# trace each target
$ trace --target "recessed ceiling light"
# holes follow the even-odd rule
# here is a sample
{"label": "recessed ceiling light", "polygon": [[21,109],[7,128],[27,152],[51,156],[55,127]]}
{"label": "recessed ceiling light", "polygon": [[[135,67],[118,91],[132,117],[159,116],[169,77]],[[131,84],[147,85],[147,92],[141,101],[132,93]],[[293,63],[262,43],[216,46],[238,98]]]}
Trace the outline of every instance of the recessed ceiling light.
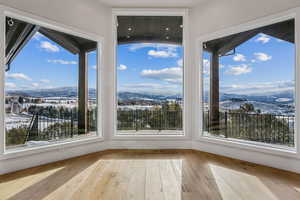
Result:
{"label": "recessed ceiling light", "polygon": [[128,31],[131,31],[133,29],[130,27],[129,26]]}
{"label": "recessed ceiling light", "polygon": [[167,28],[165,28],[166,31],[170,31],[169,30],[168,26]]}
{"label": "recessed ceiling light", "polygon": [[10,18],[7,22],[9,26],[13,26],[14,24],[14,22],[12,18]]}
{"label": "recessed ceiling light", "polygon": [[127,34],[127,38],[130,38],[129,34],[128,36]]}
{"label": "recessed ceiling light", "polygon": [[166,36],[167,41],[169,38],[169,36]]}
{"label": "recessed ceiling light", "polygon": [[183,25],[180,25],[180,28],[183,28]]}

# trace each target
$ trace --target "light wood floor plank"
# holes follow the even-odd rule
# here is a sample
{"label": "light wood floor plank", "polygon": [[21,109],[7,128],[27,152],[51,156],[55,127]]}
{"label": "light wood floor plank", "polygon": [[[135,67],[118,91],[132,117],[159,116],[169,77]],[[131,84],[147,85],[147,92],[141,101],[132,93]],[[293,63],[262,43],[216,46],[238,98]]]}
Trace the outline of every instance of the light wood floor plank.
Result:
{"label": "light wood floor plank", "polygon": [[148,200],[154,199],[159,200],[164,200],[163,186],[162,185],[161,179],[159,166],[160,160],[147,160],[146,163],[146,176],[145,195],[145,199]]}
{"label": "light wood floor plank", "polygon": [[54,163],[0,176],[0,200],[39,200],[43,199],[52,200],[164,200],[259,200],[300,200],[300,175],[276,169],[202,152],[190,150],[110,150]]}

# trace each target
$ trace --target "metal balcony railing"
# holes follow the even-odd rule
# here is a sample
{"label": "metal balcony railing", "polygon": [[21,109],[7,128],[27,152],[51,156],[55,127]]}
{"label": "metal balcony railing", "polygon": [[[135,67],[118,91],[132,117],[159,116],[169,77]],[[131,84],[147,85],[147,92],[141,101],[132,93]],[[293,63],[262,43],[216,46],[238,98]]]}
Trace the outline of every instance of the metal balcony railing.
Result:
{"label": "metal balcony railing", "polygon": [[[72,111],[66,112],[58,112],[55,117],[43,112],[38,112],[32,116],[30,122],[26,124],[24,123],[9,130],[6,130],[6,136],[7,146],[24,144],[29,141],[49,141],[65,139],[80,135],[78,128],[78,112]],[[97,125],[97,113],[96,109],[88,110],[87,125],[87,133],[96,131]]]}
{"label": "metal balcony railing", "polygon": [[[219,122],[213,126],[210,125],[210,113],[207,111],[203,113],[203,128],[204,132],[211,135],[259,142],[289,146],[294,146],[294,134],[295,116],[287,115],[263,114],[230,111],[219,113]],[[48,117],[42,113],[33,115],[29,125],[22,125],[13,129],[6,133],[6,138],[12,145],[23,144],[30,140],[45,141],[57,140],[67,138],[71,138],[79,134],[78,129],[78,112],[72,112],[68,114],[59,113],[56,117]],[[183,126],[182,110],[168,111],[161,110],[117,110],[117,129],[121,131],[158,130],[156,131],[171,130],[182,130]],[[87,132],[91,132],[96,131],[97,123],[97,116],[96,109],[88,111],[88,125]]]}
{"label": "metal balcony railing", "polygon": [[219,112],[219,124],[212,126],[210,124],[210,115],[209,111],[203,112],[203,128],[206,133],[213,135],[217,135],[222,136],[228,138],[234,138],[260,142],[266,143],[283,145],[290,146],[294,146],[294,133],[295,116],[287,115],[263,114],[250,113],[232,112]]}
{"label": "metal balcony railing", "polygon": [[160,131],[165,130],[182,130],[183,125],[182,120],[182,110],[174,111],[152,110],[118,110],[117,113],[117,129],[120,130],[133,130],[137,131],[142,130],[156,130]]}

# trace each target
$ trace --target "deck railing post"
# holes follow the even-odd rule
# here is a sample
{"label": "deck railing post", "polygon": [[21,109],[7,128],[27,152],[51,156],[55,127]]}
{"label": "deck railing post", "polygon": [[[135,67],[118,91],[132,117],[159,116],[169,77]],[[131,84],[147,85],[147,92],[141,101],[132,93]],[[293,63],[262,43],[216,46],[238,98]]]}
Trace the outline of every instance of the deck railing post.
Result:
{"label": "deck railing post", "polygon": [[136,109],[135,111],[135,128],[137,132],[138,130],[138,115],[137,117],[138,114]]}
{"label": "deck railing post", "polygon": [[224,115],[225,119],[225,138],[227,138],[228,137],[227,132],[227,112],[225,112],[225,117]]}
{"label": "deck railing post", "polygon": [[74,131],[74,121],[73,116],[73,112],[71,109],[71,137],[73,137]]}

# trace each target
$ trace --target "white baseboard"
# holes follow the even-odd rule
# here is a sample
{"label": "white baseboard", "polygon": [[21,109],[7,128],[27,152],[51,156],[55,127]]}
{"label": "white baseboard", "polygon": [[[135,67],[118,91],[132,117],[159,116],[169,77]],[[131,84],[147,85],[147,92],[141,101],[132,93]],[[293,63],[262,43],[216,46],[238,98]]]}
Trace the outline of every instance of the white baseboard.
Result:
{"label": "white baseboard", "polygon": [[224,145],[220,145],[211,143],[207,143],[198,141],[194,141],[192,144],[192,148],[195,150],[211,153],[224,156],[249,162],[267,166],[284,170],[295,172],[300,174],[300,159],[295,158],[269,154],[251,150],[232,147]]}
{"label": "white baseboard", "polygon": [[254,163],[272,167],[289,171],[295,172],[300,174],[300,159],[258,152],[245,149],[239,149],[239,148],[197,141],[186,140],[182,141],[179,140],[175,141],[143,141],[121,140],[123,141],[113,140],[114,141],[99,142],[55,149],[30,155],[25,155],[20,157],[10,158],[0,160],[0,174],[3,174],[41,165],[62,160],[87,154],[110,149],[192,149],[229,157]]}
{"label": "white baseboard", "polygon": [[125,140],[119,141],[115,140],[117,141],[112,141],[108,142],[107,147],[108,145],[109,149],[191,149],[192,143],[190,140],[186,140],[182,141],[178,140],[174,141],[165,141],[167,140],[160,141],[154,140],[156,141],[139,141]]}
{"label": "white baseboard", "polygon": [[104,142],[104,141],[85,144],[80,144],[76,146],[65,147],[61,146],[58,148],[51,149],[44,151],[32,154],[15,157],[0,159],[0,174],[4,174],[32,167],[54,162],[62,160],[87,154],[106,150],[111,149],[191,149],[191,141],[185,140],[187,141],[156,141],[138,141],[119,140],[115,141]]}
{"label": "white baseboard", "polygon": [[24,169],[41,165],[58,161],[87,154],[105,150],[107,149],[106,144],[105,142],[97,142],[93,143],[87,144],[82,144],[75,146],[52,149],[37,154],[25,155],[20,157],[10,158],[0,160],[0,174],[4,174]]}

